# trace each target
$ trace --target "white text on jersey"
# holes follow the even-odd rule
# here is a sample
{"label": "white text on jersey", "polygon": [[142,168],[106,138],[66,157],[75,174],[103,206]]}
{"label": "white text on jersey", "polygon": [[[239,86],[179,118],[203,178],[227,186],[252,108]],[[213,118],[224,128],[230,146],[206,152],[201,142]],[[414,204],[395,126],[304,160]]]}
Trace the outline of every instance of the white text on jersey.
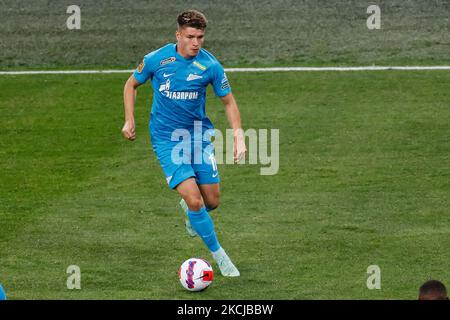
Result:
{"label": "white text on jersey", "polygon": [[198,92],[177,92],[165,91],[165,96],[168,98],[176,100],[193,100],[198,99]]}

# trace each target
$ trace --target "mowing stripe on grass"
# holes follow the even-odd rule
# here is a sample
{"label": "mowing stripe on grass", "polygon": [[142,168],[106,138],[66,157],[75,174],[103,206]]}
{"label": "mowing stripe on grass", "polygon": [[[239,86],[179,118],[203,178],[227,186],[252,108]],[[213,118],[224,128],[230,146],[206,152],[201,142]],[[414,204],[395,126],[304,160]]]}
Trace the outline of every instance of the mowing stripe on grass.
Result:
{"label": "mowing stripe on grass", "polygon": [[[406,71],[415,70],[450,70],[450,66],[358,66],[356,67],[274,67],[252,68],[225,68],[225,72],[290,72],[295,71],[299,72],[312,71],[375,71],[398,70]],[[130,73],[134,71],[134,69],[130,70],[47,70],[25,71],[0,71],[0,75],[23,75],[46,74],[100,74],[123,73]]]}

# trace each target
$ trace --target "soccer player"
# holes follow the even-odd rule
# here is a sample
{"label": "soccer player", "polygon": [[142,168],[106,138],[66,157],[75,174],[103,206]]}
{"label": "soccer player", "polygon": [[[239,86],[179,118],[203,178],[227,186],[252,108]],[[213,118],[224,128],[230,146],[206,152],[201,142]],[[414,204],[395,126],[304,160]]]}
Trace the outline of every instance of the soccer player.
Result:
{"label": "soccer player", "polygon": [[422,285],[419,290],[419,300],[449,300],[447,292],[445,285],[441,282],[437,280],[429,280]]}
{"label": "soccer player", "polygon": [[[218,241],[209,212],[217,208],[220,200],[219,177],[212,144],[206,132],[211,132],[213,125],[206,115],[205,108],[207,85],[212,84],[215,93],[222,101],[225,107],[228,120],[234,132],[234,160],[238,162],[245,157],[246,149],[239,111],[223,67],[212,54],[202,48],[207,20],[203,14],[195,10],[189,10],[182,13],[177,17],[176,44],[171,43],[146,55],[137,68],[127,81],[124,88],[125,123],[122,130],[123,136],[130,140],[135,140],[135,129],[134,112],[136,89],[150,79],[154,93],[149,128],[153,149],[159,161],[170,188],[176,190],[182,198],[180,203],[186,214],[186,229],[191,236],[199,235],[211,252],[223,275],[232,277],[241,275]],[[179,139],[181,136],[187,139]]]}

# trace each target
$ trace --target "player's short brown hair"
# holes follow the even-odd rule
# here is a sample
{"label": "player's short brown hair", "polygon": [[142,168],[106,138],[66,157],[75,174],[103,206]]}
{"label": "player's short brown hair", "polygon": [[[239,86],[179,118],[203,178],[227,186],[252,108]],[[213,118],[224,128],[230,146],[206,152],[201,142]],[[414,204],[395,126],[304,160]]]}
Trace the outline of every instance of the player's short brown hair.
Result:
{"label": "player's short brown hair", "polygon": [[178,28],[188,27],[192,27],[198,29],[204,30],[206,27],[208,22],[204,14],[196,10],[188,10],[183,12],[178,15],[177,20]]}

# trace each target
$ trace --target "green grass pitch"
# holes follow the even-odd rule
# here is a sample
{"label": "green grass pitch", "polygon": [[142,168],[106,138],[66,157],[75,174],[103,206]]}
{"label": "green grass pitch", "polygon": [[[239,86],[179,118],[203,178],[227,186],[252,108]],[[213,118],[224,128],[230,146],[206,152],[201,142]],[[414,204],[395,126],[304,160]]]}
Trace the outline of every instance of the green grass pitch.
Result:
{"label": "green grass pitch", "polygon": [[[220,165],[222,206],[212,213],[219,239],[241,271],[241,278],[227,279],[221,277],[215,265],[216,279],[207,291],[189,294],[177,281],[178,266],[189,257],[212,259],[200,240],[186,235],[176,193],[169,190],[152,150],[147,131],[151,91],[149,86],[140,87],[136,112],[137,138],[135,142],[124,141],[120,133],[123,122],[122,91],[127,75],[74,75],[0,76],[0,279],[10,299],[416,299],[419,285],[433,277],[450,284],[450,214],[450,96],[448,72],[391,72],[231,73],[229,77],[240,108],[245,129],[280,129],[280,170],[276,176],[260,176],[260,165]],[[225,130],[227,126],[224,109],[209,91],[207,111],[218,129]],[[81,290],[67,290],[68,265],[78,265],[81,269]],[[366,285],[369,265],[378,265],[381,270],[381,290],[369,290]]]}

